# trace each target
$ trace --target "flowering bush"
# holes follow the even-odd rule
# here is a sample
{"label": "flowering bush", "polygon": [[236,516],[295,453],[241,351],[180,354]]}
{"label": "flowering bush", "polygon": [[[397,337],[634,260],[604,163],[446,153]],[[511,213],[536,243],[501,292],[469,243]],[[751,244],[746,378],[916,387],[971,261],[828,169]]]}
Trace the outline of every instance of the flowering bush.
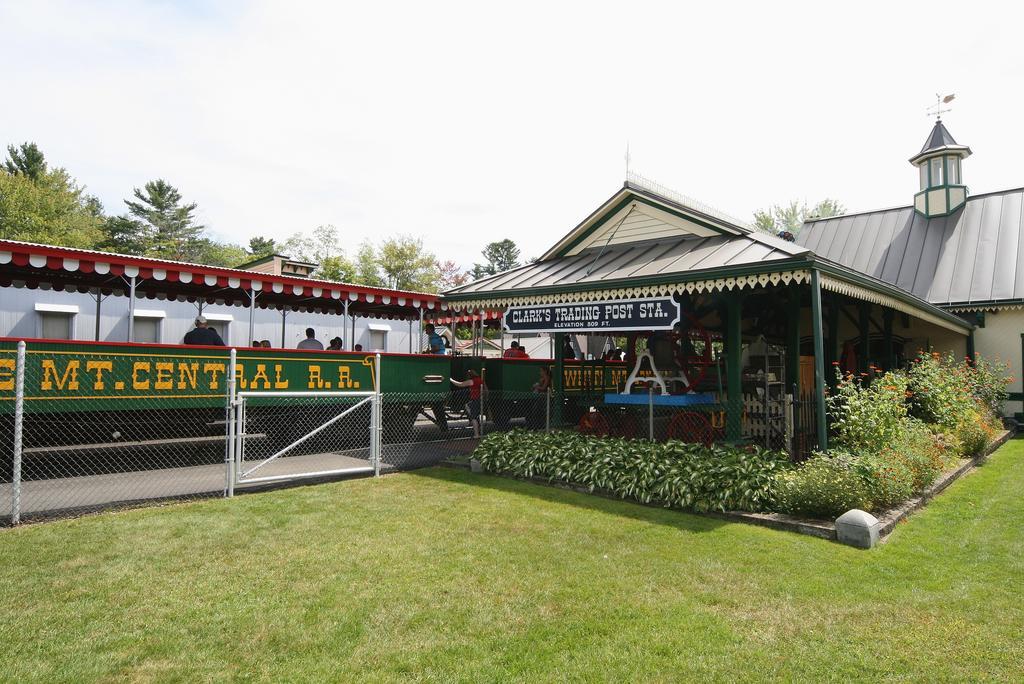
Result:
{"label": "flowering bush", "polygon": [[993,362],[988,360],[976,353],[973,364],[969,366],[971,372],[966,375],[973,395],[993,416],[1002,417],[1004,404],[1008,397],[1007,387],[1012,383],[1013,379],[1009,372],[1008,365],[997,360]]}
{"label": "flowering bush", "polygon": [[994,437],[1000,428],[996,414],[1006,397],[1006,366],[978,359],[972,364],[960,361],[951,355],[920,354],[908,371],[839,376],[834,392],[827,399],[832,431],[831,450],[826,454],[817,454],[798,469],[780,476],[776,491],[776,509],[794,514],[836,516],[853,507],[871,511],[887,509],[926,489],[961,457],[977,456]]}
{"label": "flowering bush", "polygon": [[931,426],[935,431],[956,434],[962,446],[961,455],[968,457],[978,455],[999,429],[998,415],[1007,396],[1006,387],[1010,382],[1005,365],[989,362],[978,356],[973,364],[962,361],[950,354],[942,356],[937,353],[921,353],[912,364],[908,373],[910,382],[910,413]]}
{"label": "flowering bush", "polygon": [[833,434],[833,443],[838,447],[854,453],[877,452],[897,442],[905,431],[908,413],[907,400],[909,380],[905,374],[900,372],[887,372],[868,384],[862,382],[862,378],[851,375],[839,376],[835,391],[827,400]]}
{"label": "flowering bush", "polygon": [[794,515],[821,518],[834,518],[846,511],[855,508],[869,510],[873,507],[868,487],[864,479],[853,467],[856,459],[846,454],[835,453],[831,454],[816,454],[802,464],[798,469],[780,473],[775,486],[776,510]]}

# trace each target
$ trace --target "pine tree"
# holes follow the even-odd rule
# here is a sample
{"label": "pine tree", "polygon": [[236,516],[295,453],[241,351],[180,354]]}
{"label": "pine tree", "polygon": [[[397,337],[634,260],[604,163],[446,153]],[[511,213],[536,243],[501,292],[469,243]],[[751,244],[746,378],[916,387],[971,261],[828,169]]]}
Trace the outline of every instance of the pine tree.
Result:
{"label": "pine tree", "polygon": [[203,236],[204,226],[197,223],[194,215],[197,203],[182,205],[182,196],[176,188],[162,179],[146,182],[143,189],[135,188],[133,194],[138,201],[125,200],[130,216],[145,225],[148,241],[147,255],[174,260],[191,261],[199,259],[204,251]]}
{"label": "pine tree", "polygon": [[25,142],[19,146],[11,145],[7,147],[9,158],[4,164],[4,169],[11,175],[23,175],[34,181],[39,181],[47,172],[47,166],[44,155],[34,142]]}

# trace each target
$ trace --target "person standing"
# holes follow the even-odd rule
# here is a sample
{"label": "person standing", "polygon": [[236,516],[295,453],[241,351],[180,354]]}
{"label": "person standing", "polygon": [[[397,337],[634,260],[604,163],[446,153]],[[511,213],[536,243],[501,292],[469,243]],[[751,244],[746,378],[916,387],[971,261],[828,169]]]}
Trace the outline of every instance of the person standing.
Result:
{"label": "person standing", "polygon": [[563,340],[563,358],[569,360],[573,360],[577,359],[571,336],[566,334]]}
{"label": "person standing", "polygon": [[195,328],[184,335],[184,343],[187,345],[200,345],[225,346],[224,342],[216,330],[209,327],[206,317],[200,315],[195,318]]}
{"label": "person standing", "polygon": [[467,378],[463,381],[457,381],[450,378],[450,382],[456,387],[469,389],[469,400],[466,405],[466,409],[474,432],[474,437],[479,438],[481,435],[481,401],[483,389],[486,389],[483,379],[474,369],[467,370]]}
{"label": "person standing", "polygon": [[446,353],[445,348],[445,341],[443,337],[437,333],[434,324],[427,324],[424,329],[425,332],[428,337],[427,353],[432,354],[444,355]]}
{"label": "person standing", "polygon": [[315,339],[315,330],[312,328],[307,328],[305,332],[307,337],[297,345],[297,349],[304,350],[323,350],[324,348],[321,342]]}

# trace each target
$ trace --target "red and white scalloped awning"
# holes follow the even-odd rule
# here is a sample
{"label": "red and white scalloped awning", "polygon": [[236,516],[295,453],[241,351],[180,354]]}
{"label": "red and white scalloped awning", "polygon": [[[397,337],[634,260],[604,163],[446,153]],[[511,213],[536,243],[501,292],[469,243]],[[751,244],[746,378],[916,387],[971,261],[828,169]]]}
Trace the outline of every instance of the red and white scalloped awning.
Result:
{"label": "red and white scalloped awning", "polygon": [[[434,310],[443,308],[437,295],[275,275],[242,270],[139,257],[21,242],[0,240],[0,270],[9,265],[20,272],[26,282],[50,280],[63,285],[73,281],[72,287],[109,287],[112,277],[135,278],[145,283],[149,293],[164,291],[165,296],[177,297],[187,290],[191,296],[204,298],[214,291],[237,290],[236,297],[251,292],[280,296],[269,298],[278,301],[296,299],[319,300],[321,306],[331,300],[383,307]],[[62,280],[61,274],[66,274],[69,278]]]}

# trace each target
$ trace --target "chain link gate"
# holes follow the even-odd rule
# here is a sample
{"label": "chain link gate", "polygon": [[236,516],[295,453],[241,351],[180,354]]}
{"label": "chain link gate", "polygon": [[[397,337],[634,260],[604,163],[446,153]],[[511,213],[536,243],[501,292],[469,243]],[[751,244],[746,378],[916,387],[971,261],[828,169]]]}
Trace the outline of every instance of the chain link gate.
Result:
{"label": "chain link gate", "polygon": [[[235,391],[233,380],[229,382],[225,458],[227,466],[227,496],[233,496],[235,486],[340,475],[369,474],[379,475],[381,468],[381,405],[378,380],[374,391],[293,391],[275,392]],[[232,351],[231,364],[234,369],[235,355]]]}

